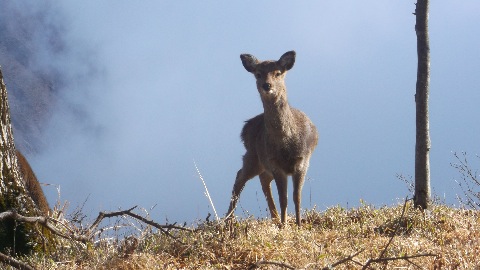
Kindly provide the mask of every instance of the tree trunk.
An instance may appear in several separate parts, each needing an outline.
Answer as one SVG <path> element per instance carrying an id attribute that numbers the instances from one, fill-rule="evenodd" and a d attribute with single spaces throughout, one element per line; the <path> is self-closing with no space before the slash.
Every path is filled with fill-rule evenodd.
<path id="1" fill-rule="evenodd" d="M 430 176 L 429 153 L 431 145 L 429 131 L 428 104 L 430 72 L 430 53 L 428 31 L 428 24 L 429 0 L 417 0 L 415 13 L 416 17 L 416 22 L 415 29 L 417 37 L 417 49 L 418 61 L 417 78 L 415 99 L 416 105 L 416 134 L 415 157 L 415 190 L 414 205 L 421 209 L 427 209 L 429 204 L 430 196 Z"/>
<path id="2" fill-rule="evenodd" d="M 22 180 L 18 164 L 12 132 L 6 87 L 3 80 L 3 76 L 0 69 L 0 142 L 0 213 L 9 210 L 13 210 L 24 215 L 34 215 L 39 212 L 33 201 L 26 191 L 25 184 Z M 0 224 L 0 252 L 4 252 L 7 248 L 13 253 L 18 253 L 23 254 L 35 248 L 39 242 L 39 238 L 35 232 L 33 226 L 28 224 L 18 224 L 12 220 L 8 220 Z"/>

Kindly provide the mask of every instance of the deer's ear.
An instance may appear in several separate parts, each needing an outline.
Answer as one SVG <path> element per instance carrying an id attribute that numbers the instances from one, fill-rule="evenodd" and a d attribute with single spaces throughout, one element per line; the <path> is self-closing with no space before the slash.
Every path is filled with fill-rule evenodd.
<path id="1" fill-rule="evenodd" d="M 258 62 L 257 58 L 252 55 L 248 54 L 241 54 L 240 57 L 243 65 L 246 70 L 253 73 Z"/>
<path id="2" fill-rule="evenodd" d="M 295 62 L 295 58 L 296 54 L 295 51 L 289 51 L 282 55 L 280 59 L 279 59 L 277 63 L 283 68 L 286 70 L 290 70 L 293 66 Z"/>

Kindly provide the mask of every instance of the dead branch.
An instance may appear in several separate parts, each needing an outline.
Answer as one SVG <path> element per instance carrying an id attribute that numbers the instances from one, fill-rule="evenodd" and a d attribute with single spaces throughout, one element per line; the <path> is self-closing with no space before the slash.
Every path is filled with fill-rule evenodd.
<path id="1" fill-rule="evenodd" d="M 0 262 L 2 262 L 6 264 L 14 267 L 21 270 L 34 270 L 34 268 L 27 264 L 23 262 L 17 260 L 11 257 L 0 252 Z"/>
<path id="2" fill-rule="evenodd" d="M 113 212 L 107 213 L 109 212 L 100 212 L 95 221 L 90 227 L 87 231 L 87 234 L 91 235 L 93 232 L 99 225 L 103 219 L 108 218 L 125 215 L 126 214 L 136 208 L 138 206 L 135 206 L 127 210 Z"/>
<path id="3" fill-rule="evenodd" d="M 355 257 L 364 251 L 364 249 L 361 250 L 355 253 L 332 264 L 326 267 L 322 268 L 322 270 L 328 270 L 333 268 L 346 262 L 351 261 L 357 264 L 358 264 L 362 265 L 356 261 L 353 260 L 354 256 Z"/>
<path id="4" fill-rule="evenodd" d="M 131 212 L 135 207 L 127 211 L 124 214 L 132 217 L 138 220 L 154 227 L 158 229 L 163 233 L 172 238 L 176 239 L 178 238 L 172 235 L 168 232 L 172 229 L 184 230 L 185 231 L 193 232 L 194 230 L 187 228 L 179 226 L 177 226 L 174 224 L 170 224 L 162 225 L 138 215 Z"/>
<path id="5" fill-rule="evenodd" d="M 0 221 L 8 219 L 12 219 L 19 222 L 39 224 L 49 230 L 54 234 L 66 239 L 78 241 L 84 243 L 91 241 L 94 236 L 97 232 L 97 229 L 103 219 L 113 217 L 126 215 L 159 229 L 163 233 L 172 238 L 177 239 L 177 238 L 168 232 L 173 229 L 183 230 L 193 232 L 194 230 L 170 224 L 162 225 L 131 212 L 136 206 L 126 210 L 111 212 L 100 212 L 93 224 L 87 230 L 73 230 L 58 220 L 48 217 L 43 216 L 29 217 L 24 216 L 14 211 L 7 211 L 0 213 Z M 0 261 L 19 269 L 33 270 L 34 268 L 24 263 L 2 253 L 0 253 Z M 54 224 L 58 224 L 68 232 L 65 232 L 60 228 Z M 84 231 L 79 234 L 75 231 Z"/>
<path id="6" fill-rule="evenodd" d="M 105 212 L 100 212 L 99 215 L 96 220 L 92 225 L 90 230 L 92 230 L 96 227 L 98 226 L 102 219 L 116 216 L 127 215 L 132 217 L 138 220 L 154 227 L 163 230 L 161 231 L 167 230 L 176 229 L 193 232 L 194 230 L 187 228 L 179 226 L 177 226 L 174 224 L 168 224 L 162 225 L 153 221 L 131 212 L 131 211 L 137 207 L 138 206 L 135 206 L 127 210 L 120 211 L 107 213 Z"/>
<path id="7" fill-rule="evenodd" d="M 274 261 L 269 261 L 261 260 L 251 265 L 248 269 L 255 269 L 261 266 L 262 265 L 273 265 L 289 269 L 294 269 L 296 268 L 288 264 L 282 262 Z"/>
<path id="8" fill-rule="evenodd" d="M 389 241 L 382 251 L 379 257 L 377 258 L 382 258 L 385 254 L 389 246 L 392 242 L 397 233 L 401 226 L 400 223 L 403 219 L 405 214 L 407 203 L 409 200 L 410 199 L 406 198 L 404 203 L 401 215 L 398 223 Z"/>
<path id="9" fill-rule="evenodd" d="M 477 170 L 474 171 L 470 165 L 467 159 L 467 152 L 461 152 L 463 157 L 461 157 L 454 151 L 454 155 L 458 162 L 449 164 L 454 168 L 460 173 L 461 177 L 461 181 L 455 180 L 464 194 L 464 198 L 457 195 L 459 202 L 473 209 L 478 210 L 480 209 L 480 192 L 476 191 L 474 186 L 480 186 L 480 177 Z"/>
<path id="10" fill-rule="evenodd" d="M 438 256 L 437 254 L 429 253 L 425 253 L 423 254 L 419 254 L 413 255 L 407 256 L 409 255 L 397 257 L 387 257 L 383 258 L 371 259 L 367 260 L 366 264 L 363 266 L 362 270 L 365 269 L 366 269 L 373 263 L 378 263 L 390 261 L 399 260 L 405 260 L 410 263 L 416 266 L 417 265 L 410 261 L 410 259 L 418 258 L 423 257 L 434 257 Z"/>
<path id="11" fill-rule="evenodd" d="M 20 222 L 31 223 L 36 223 L 41 225 L 55 234 L 63 238 L 76 240 L 82 242 L 88 241 L 88 237 L 84 235 L 75 233 L 76 232 L 71 231 L 67 234 L 62 231 L 52 224 L 52 222 L 59 222 L 55 220 L 47 217 L 42 216 L 34 217 L 26 217 L 13 211 L 7 211 L 0 213 L 0 221 L 7 219 L 13 219 Z"/>
<path id="12" fill-rule="evenodd" d="M 36 217 L 26 217 L 13 211 L 8 211 L 0 213 L 0 221 L 7 219 L 13 219 L 20 222 L 33 223 L 38 223 L 55 234 L 64 238 L 79 241 L 83 243 L 90 242 L 96 233 L 96 230 L 103 219 L 119 216 L 127 215 L 147 224 L 159 229 L 163 233 L 170 237 L 176 239 L 176 237 L 170 234 L 169 230 L 176 229 L 188 231 L 192 231 L 194 230 L 183 227 L 177 226 L 174 224 L 170 224 L 162 225 L 133 213 L 131 211 L 136 208 L 136 206 L 126 210 L 111 212 L 100 212 L 94 223 L 87 229 L 80 233 L 78 233 L 72 230 L 59 221 L 49 217 L 40 216 Z M 68 230 L 68 234 L 64 232 L 52 223 L 56 223 L 61 225 Z"/>
<path id="13" fill-rule="evenodd" d="M 283 262 L 273 261 L 262 260 L 253 264 L 248 268 L 251 269 L 255 269 L 261 266 L 262 265 L 273 265 L 289 269 L 298 269 L 288 264 Z M 353 258 L 357 256 L 359 254 L 365 250 L 363 249 L 361 250 L 330 265 L 326 267 L 320 268 L 323 270 L 327 270 L 332 269 L 337 266 L 347 262 L 351 261 L 362 266 L 361 264 L 353 260 Z M 306 269 L 310 266 L 313 265 L 318 265 L 315 263 L 310 263 L 301 268 L 302 269 Z"/>

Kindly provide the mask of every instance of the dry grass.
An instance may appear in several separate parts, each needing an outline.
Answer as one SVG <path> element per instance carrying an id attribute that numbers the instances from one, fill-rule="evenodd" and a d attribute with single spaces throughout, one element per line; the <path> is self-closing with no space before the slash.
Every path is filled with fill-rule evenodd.
<path id="1" fill-rule="evenodd" d="M 387 262 L 371 264 L 371 269 L 480 269 L 480 264 L 477 256 L 480 252 L 480 216 L 478 211 L 456 209 L 441 205 L 434 205 L 431 211 L 424 213 L 415 210 L 408 204 L 402 219 L 403 202 L 397 206 L 377 208 L 367 205 L 354 209 L 347 209 L 340 207 L 332 207 L 323 212 L 309 210 L 303 213 L 303 225 L 300 229 L 293 224 L 294 218 L 290 217 L 292 223 L 281 228 L 269 219 L 260 220 L 252 218 L 243 219 L 228 225 L 211 222 L 198 224 L 195 231 L 170 231 L 171 237 L 143 226 L 134 237 L 122 236 L 123 240 L 100 242 L 94 245 L 80 245 L 74 242 L 65 241 L 56 253 L 47 257 L 32 256 L 23 259 L 39 269 L 222 269 L 247 269 L 257 262 L 260 269 L 282 269 L 281 264 L 301 269 L 317 269 L 326 267 L 358 252 L 352 259 L 335 267 L 335 269 L 360 269 L 370 259 L 377 259 L 384 252 L 382 257 L 398 258 Z M 403 259 L 401 257 L 429 253 L 437 256 Z M 393 238 L 391 244 L 385 249 L 388 242 Z"/>

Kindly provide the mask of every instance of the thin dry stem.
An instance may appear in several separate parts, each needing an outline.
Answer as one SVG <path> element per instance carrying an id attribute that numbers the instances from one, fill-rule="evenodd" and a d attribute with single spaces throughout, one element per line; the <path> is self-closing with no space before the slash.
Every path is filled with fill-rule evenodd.
<path id="1" fill-rule="evenodd" d="M 194 165 L 199 177 L 202 182 L 205 189 L 205 194 L 207 198 L 208 198 L 214 212 L 214 214 L 217 222 L 218 220 L 219 222 L 219 218 L 218 216 L 214 205 L 212 199 L 210 195 L 206 184 L 203 177 L 200 172 L 198 167 L 194 159 Z"/>

